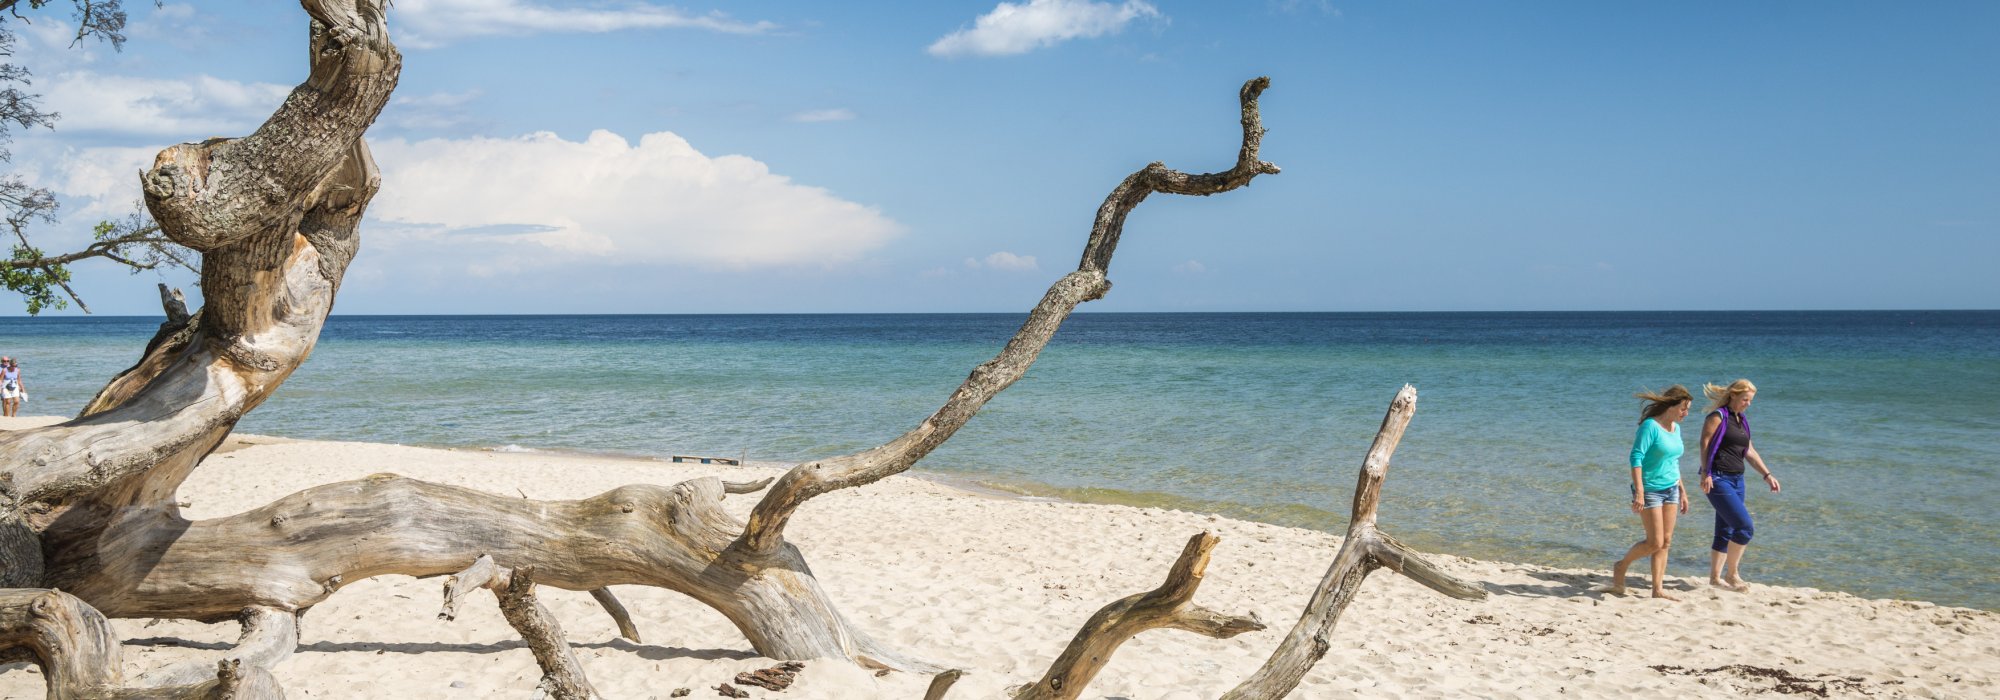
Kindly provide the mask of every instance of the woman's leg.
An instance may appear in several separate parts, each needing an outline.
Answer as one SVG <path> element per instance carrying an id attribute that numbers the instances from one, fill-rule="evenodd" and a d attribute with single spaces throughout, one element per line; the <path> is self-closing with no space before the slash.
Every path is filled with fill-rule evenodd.
<path id="1" fill-rule="evenodd" d="M 1672 600 L 1678 599 L 1666 593 L 1663 587 L 1666 569 L 1670 556 L 1670 550 L 1677 521 L 1678 503 L 1667 503 L 1654 510 L 1659 513 L 1659 525 L 1656 551 L 1651 555 L 1652 597 Z"/>
<path id="2" fill-rule="evenodd" d="M 1651 554 L 1657 549 L 1660 529 L 1660 512 L 1664 509 L 1655 507 L 1641 510 L 1639 515 L 1646 537 L 1634 544 L 1623 557 L 1614 565 L 1612 587 L 1612 592 L 1622 594 L 1625 584 L 1625 577 L 1630 565 L 1638 560 Z"/>
<path id="3" fill-rule="evenodd" d="M 1754 534 L 1754 524 L 1745 504 L 1742 476 L 1718 476 L 1708 496 L 1716 512 L 1716 535 L 1712 544 L 1711 585 L 1738 591 L 1744 590 L 1744 585 L 1738 573 L 1738 565 L 1744 551 Z"/>

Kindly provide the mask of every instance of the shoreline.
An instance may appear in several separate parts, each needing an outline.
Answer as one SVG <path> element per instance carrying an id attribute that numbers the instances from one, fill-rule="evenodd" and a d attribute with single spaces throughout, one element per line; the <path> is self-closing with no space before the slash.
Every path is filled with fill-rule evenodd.
<path id="1" fill-rule="evenodd" d="M 1151 509 L 1225 518 L 1340 537 L 1341 532 L 1294 522 L 1277 522 L 1259 517 L 1248 504 L 1190 498 L 1162 491 L 1146 491 L 1101 487 L 1065 487 L 1034 481 L 1001 481 L 966 472 L 928 470 L 919 465 L 899 475 L 959 491 L 964 495 L 1026 503 L 1048 502 Z M 335 444 L 376 445 L 469 454 L 536 455 L 565 460 L 596 461 L 640 465 L 695 466 L 658 455 L 607 450 L 597 451 L 572 448 L 525 447 L 515 444 L 488 446 L 351 441 L 233 432 L 217 450 L 218 455 L 256 444 L 322 442 Z M 1901 597 L 1806 585 L 1770 584 L 1774 587 L 1833 592 L 1868 600 L 1898 601 L 2000 614 L 2000 609 L 1948 604 L 1914 597 Z M 1601 571 L 1608 581 L 1609 569 L 1585 568 L 1562 563 L 1513 561 L 1502 554 L 1482 553 L 1457 555 L 1476 560 L 1565 571 Z M 64 422 L 67 416 L 23 416 L 14 418 L 0 418 L 0 432 Z M 795 461 L 744 459 L 739 468 L 772 470 L 778 474 L 799 464 Z M 1688 527 L 1700 528 L 1701 522 L 1683 521 L 1677 535 L 1679 541 L 1689 541 Z M 1441 537 L 1404 537 L 1405 541 L 1431 545 L 1434 552 Z M 1680 578 L 1706 585 L 1698 576 L 1672 576 L 1674 568 L 1686 568 L 1679 562 L 1669 567 L 1669 578 Z M 1604 550 L 1606 562 L 1615 560 L 1623 550 L 1623 546 Z M 1319 508 L 1300 507 L 1293 510 L 1310 510 L 1344 518 L 1342 514 Z M 709 465 L 727 470 L 729 465 Z M 1387 498 L 1394 502 L 1393 490 Z"/>
<path id="2" fill-rule="evenodd" d="M 1196 603 L 1228 614 L 1258 613 L 1271 628 L 1223 641 L 1167 630 L 1143 633 L 1122 646 L 1083 697 L 1212 698 L 1254 672 L 1299 615 L 1340 542 L 1331 534 L 1186 511 L 1019 498 L 969 491 L 919 474 L 827 494 L 799 510 L 788 532 L 843 613 L 868 633 L 915 656 L 971 671 L 952 696 L 990 698 L 1038 677 L 1086 618 L 1110 601 L 1156 588 L 1188 536 L 1206 529 L 1222 537 Z M 1871 599 L 1815 589 L 1757 585 L 1748 595 L 1709 589 L 1702 578 L 1668 577 L 1682 603 L 1589 592 L 1608 572 L 1477 560 L 1429 550 L 1439 568 L 1489 590 L 1485 602 L 1451 601 L 1385 569 L 1370 576 L 1294 697 L 1399 696 L 1677 695 L 1775 691 L 1790 684 L 1840 697 L 1897 696 L 1973 697 L 2000 694 L 2000 614 L 1921 602 Z M 540 670 L 488 597 L 474 596 L 456 622 L 438 622 L 439 580 L 386 576 L 352 582 L 306 615 L 299 651 L 274 671 L 293 697 L 501 697 L 531 693 Z M 671 483 L 700 476 L 775 476 L 778 462 L 725 466 L 557 453 L 471 450 L 233 435 L 182 487 L 188 518 L 226 517 L 304 488 L 383 472 L 540 499 L 580 499 L 631 482 Z M 647 643 L 627 643 L 587 594 L 549 589 L 543 600 L 562 621 L 591 679 L 607 697 L 663 697 L 684 686 L 703 698 L 736 673 L 769 666 L 724 617 L 684 596 L 660 589 L 619 586 Z M 141 670 L 176 661 L 206 659 L 236 637 L 236 625 L 116 619 L 129 667 Z M 797 685 L 774 698 L 921 697 L 928 678 L 898 673 L 880 677 L 840 662 L 809 662 Z M 38 696 L 41 677 L 16 664 L 0 666 L 0 696 Z M 732 497 L 724 507 L 742 518 L 756 498 Z M 11 419 L 1 429 L 28 427 L 30 419 Z"/>
<path id="3" fill-rule="evenodd" d="M 978 496 L 1025 502 L 1053 502 L 1121 506 L 1202 514 L 1339 536 L 1344 532 L 1348 493 L 1328 493 L 1328 508 L 1288 504 L 1262 507 L 1242 502 L 1195 498 L 1164 491 L 1091 486 L 1068 487 L 1031 480 L 1008 480 L 972 472 L 926 469 L 921 463 L 900 476 L 923 480 Z M 1520 561 L 1513 553 L 1490 545 L 1481 546 L 1465 541 L 1453 542 L 1451 535 L 1425 532 L 1402 532 L 1403 541 L 1428 551 L 1450 550 L 1468 558 L 1561 570 L 1596 570 L 1588 562 Z M 568 458 L 671 464 L 669 459 L 660 455 L 604 450 L 528 447 L 511 444 L 497 447 L 435 444 L 361 443 L 393 445 L 450 451 L 537 454 Z M 1992 607 L 1940 602 L 1916 596 L 1785 581 L 1772 586 L 1838 592 L 1872 600 L 1899 600 L 2000 614 L 2000 600 Z M 1676 540 L 1683 543 L 1668 571 L 1690 570 L 1688 542 L 1699 550 L 1707 539 L 1707 520 L 1682 518 Z M 796 461 L 746 459 L 743 465 L 784 470 L 797 465 Z M 1608 578 L 1609 564 L 1624 552 L 1625 542 L 1608 542 L 1602 553 Z M 319 440 L 246 433 L 245 438 L 284 440 Z M 1707 557 L 1697 555 L 1699 570 L 1706 572 Z M 1639 537 L 1636 525 L 1632 526 L 1632 539 Z M 1388 499 L 1395 499 L 1393 485 Z M 1702 577 L 1685 576 L 1692 581 Z"/>

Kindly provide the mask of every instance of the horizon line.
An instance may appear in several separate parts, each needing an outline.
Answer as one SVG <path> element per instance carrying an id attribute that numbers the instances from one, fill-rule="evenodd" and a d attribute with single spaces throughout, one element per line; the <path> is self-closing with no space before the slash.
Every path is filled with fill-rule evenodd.
<path id="1" fill-rule="evenodd" d="M 1643 313 L 1676 314 L 1701 313 L 1755 314 L 1760 313 L 2000 313 L 2000 308 L 1852 308 L 1848 309 L 1624 309 L 1452 310 L 1400 310 L 1396 311 L 1312 310 L 1095 311 L 1075 310 L 1072 315 L 1132 315 L 1149 314 L 1172 315 L 1257 314 L 1280 315 L 1344 314 L 1598 314 Z M 411 313 L 331 313 L 328 318 L 343 317 L 593 317 L 648 316 L 743 316 L 940 315 L 1026 315 L 1030 310 L 1017 311 L 827 311 L 685 312 L 601 312 L 495 313 L 473 312 Z M 33 315 L 18 314 L 0 314 L 0 318 L 17 319 L 65 319 L 164 318 L 164 314 L 81 314 Z"/>

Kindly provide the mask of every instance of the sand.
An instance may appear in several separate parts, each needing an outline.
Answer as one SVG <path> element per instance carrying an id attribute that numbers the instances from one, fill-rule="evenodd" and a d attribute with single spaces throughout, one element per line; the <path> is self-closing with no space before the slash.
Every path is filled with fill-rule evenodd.
<path id="1" fill-rule="evenodd" d="M 1195 602 L 1227 613 L 1257 612 L 1272 628 L 1222 641 L 1168 629 L 1146 632 L 1123 645 L 1083 698 L 1213 698 L 1261 665 L 1297 617 L 1340 542 L 1331 534 L 1187 512 L 1121 506 L 1011 499 L 905 476 L 817 498 L 801 509 L 787 531 L 845 614 L 868 632 L 918 657 L 970 671 L 951 698 L 1002 698 L 1008 687 L 1036 680 L 1086 618 L 1109 601 L 1156 587 L 1190 535 L 1207 529 L 1222 537 Z M 1339 624 L 1330 650 L 1292 697 L 1700 697 L 1803 689 L 1836 697 L 2000 697 L 2000 615 L 1921 602 L 1864 599 L 1838 592 L 1756 585 L 1747 594 L 1710 589 L 1703 578 L 1673 578 L 1679 604 L 1646 598 L 1643 572 L 1627 597 L 1590 592 L 1609 572 L 1482 561 L 1432 553 L 1442 568 L 1491 592 L 1485 602 L 1450 601 L 1387 571 L 1371 575 Z M 292 698 L 530 698 L 541 673 L 488 594 L 473 596 L 453 622 L 437 620 L 442 581 L 391 576 L 353 583 L 303 617 L 301 649 L 273 671 Z M 668 483 L 709 474 L 740 481 L 779 473 L 785 465 L 708 466 L 539 452 L 491 452 L 237 435 L 193 475 L 181 491 L 193 519 L 232 515 L 312 485 L 384 472 L 541 499 L 577 499 L 632 482 Z M 615 590 L 633 614 L 646 643 L 628 643 L 586 593 L 542 588 L 542 600 L 561 618 L 594 684 L 607 698 L 667 698 L 679 687 L 705 699 L 736 673 L 769 666 L 722 616 L 677 593 L 621 586 Z M 113 621 L 126 643 L 127 677 L 168 662 L 213 657 L 236 637 L 235 626 L 137 619 Z M 746 687 L 753 698 L 919 698 L 929 679 L 899 672 L 879 677 L 839 661 L 809 661 L 794 687 L 781 693 Z M 0 698 L 42 697 L 42 680 L 32 665 L 0 665 Z M 1394 532 L 1395 473 L 1392 468 L 1382 518 Z M 754 495 L 726 501 L 740 518 L 754 504 Z M 53 422 L 49 419 L 11 419 L 1 429 Z M 1607 564 L 1627 543 L 1606 542 Z M 1328 493 L 1329 502 L 1346 503 L 1349 493 Z"/>

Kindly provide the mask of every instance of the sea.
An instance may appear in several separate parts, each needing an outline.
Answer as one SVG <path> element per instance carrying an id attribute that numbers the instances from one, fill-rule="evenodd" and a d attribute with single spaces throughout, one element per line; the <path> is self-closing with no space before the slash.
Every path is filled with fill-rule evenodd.
<path id="1" fill-rule="evenodd" d="M 1750 482 L 1757 535 L 1742 568 L 1750 581 L 2000 610 L 2000 311 L 1351 313 L 1076 313 L 1021 381 L 995 399 L 948 443 L 917 465 L 918 473 L 1022 496 L 1191 510 L 1335 532 L 1344 531 L 1358 469 L 1390 399 L 1407 382 L 1419 390 L 1418 410 L 1390 466 L 1379 518 L 1385 530 L 1423 551 L 1546 565 L 1604 569 L 1643 533 L 1628 501 L 1627 455 L 1641 410 L 1635 391 L 1749 378 L 1761 388 L 1751 412 L 1756 447 L 1783 481 L 1782 494 Z M 1026 317 L 1019 314 L 332 316 L 311 359 L 237 430 L 298 438 L 640 456 L 687 454 L 794 462 L 866 449 L 910 429 L 940 405 L 975 365 L 993 356 Z M 74 414 L 110 376 L 132 364 L 161 319 L 137 317 L 0 318 L 0 352 L 20 359 L 32 396 L 24 415 Z M 1670 573 L 1704 578 L 1714 513 L 1699 496 L 1678 529 Z M 1690 448 L 1682 467 L 1692 484 L 1702 405 L 1681 427 Z"/>

